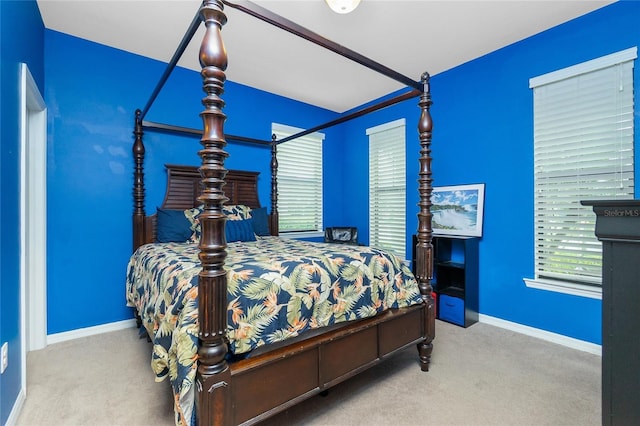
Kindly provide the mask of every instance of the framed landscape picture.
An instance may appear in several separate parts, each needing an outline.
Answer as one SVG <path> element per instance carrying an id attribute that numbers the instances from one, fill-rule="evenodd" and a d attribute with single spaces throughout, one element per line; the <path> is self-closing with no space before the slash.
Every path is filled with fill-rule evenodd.
<path id="1" fill-rule="evenodd" d="M 431 209 L 433 215 L 432 222 L 432 227 L 434 235 L 450 235 L 476 237 L 482 237 L 484 193 L 485 184 L 472 184 L 466 185 L 434 187 L 431 199 L 433 205 Z"/>

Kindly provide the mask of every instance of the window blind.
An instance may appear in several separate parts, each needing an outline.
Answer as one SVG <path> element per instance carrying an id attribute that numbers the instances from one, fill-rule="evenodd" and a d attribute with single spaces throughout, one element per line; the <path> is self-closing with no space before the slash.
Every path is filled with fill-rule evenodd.
<path id="1" fill-rule="evenodd" d="M 629 199 L 634 197 L 633 119 L 634 110 L 633 91 L 633 59 L 636 55 L 634 48 L 631 55 L 616 54 L 532 80 L 531 85 L 534 91 L 534 154 L 535 260 L 536 278 L 567 281 L 600 286 L 602 265 L 601 244 L 594 235 L 595 217 L 590 207 L 580 205 L 580 200 L 615 199 Z"/>
<path id="2" fill-rule="evenodd" d="M 323 227 L 322 218 L 322 142 L 325 136 L 320 133 L 314 133 L 277 145 L 278 175 L 278 197 L 279 229 L 281 233 L 291 232 L 322 231 Z M 303 130 L 278 124 L 273 124 L 272 130 L 279 140 Z"/>
<path id="3" fill-rule="evenodd" d="M 370 245 L 391 251 L 402 258 L 406 258 L 406 175 L 405 120 L 404 119 L 367 129 L 366 133 L 369 137 L 369 173 L 370 177 L 369 188 L 369 211 Z"/>

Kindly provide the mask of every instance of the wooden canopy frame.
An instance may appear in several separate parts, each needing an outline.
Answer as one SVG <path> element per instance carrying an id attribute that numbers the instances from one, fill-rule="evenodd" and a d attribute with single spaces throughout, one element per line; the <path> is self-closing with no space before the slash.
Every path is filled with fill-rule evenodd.
<path id="1" fill-rule="evenodd" d="M 431 151 L 432 125 L 429 74 L 425 72 L 417 82 L 248 1 L 204 0 L 192 22 L 145 107 L 136 111 L 133 152 L 134 159 L 133 212 L 133 249 L 148 242 L 148 221 L 144 207 L 145 190 L 143 168 L 145 149 L 142 139 L 145 129 L 201 135 L 200 165 L 201 191 L 198 201 L 204 206 L 200 220 L 202 231 L 199 246 L 202 269 L 199 275 L 198 291 L 199 305 L 199 338 L 196 405 L 198 424 L 250 424 L 260 421 L 349 377 L 379 362 L 390 354 L 411 344 L 417 344 L 421 369 L 428 371 L 435 334 L 435 317 L 431 286 L 433 266 L 431 196 L 432 190 Z M 232 364 L 227 362 L 227 279 L 224 265 L 226 256 L 225 219 L 222 208 L 227 199 L 223 189 L 227 173 L 224 164 L 228 154 L 224 151 L 227 139 L 246 143 L 270 146 L 272 154 L 272 205 L 271 218 L 272 234 L 277 234 L 277 144 L 350 120 L 417 96 L 420 110 L 418 128 L 420 145 L 418 190 L 419 204 L 415 270 L 423 304 L 384 313 L 270 352 Z M 349 114 L 278 141 L 266 141 L 224 134 L 223 97 L 227 59 L 222 37 L 222 29 L 227 20 L 224 10 L 225 5 L 237 9 L 326 48 L 406 85 L 411 90 L 394 98 Z M 204 131 L 144 121 L 147 113 L 202 21 L 206 28 L 200 49 L 200 58 L 204 109 L 201 113 Z M 336 372 L 330 353 L 352 351 L 355 357 L 354 364 L 344 371 Z M 292 369 L 317 369 L 309 375 L 309 385 L 301 388 L 300 378 L 282 379 Z M 288 388 L 275 397 L 257 393 L 265 382 L 275 386 Z"/>

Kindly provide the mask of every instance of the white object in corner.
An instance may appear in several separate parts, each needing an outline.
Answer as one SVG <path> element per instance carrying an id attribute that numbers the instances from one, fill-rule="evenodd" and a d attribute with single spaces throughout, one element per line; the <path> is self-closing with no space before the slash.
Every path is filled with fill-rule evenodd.
<path id="1" fill-rule="evenodd" d="M 2 344 L 1 351 L 1 361 L 0 374 L 4 373 L 4 372 L 8 366 L 8 342 L 4 342 L 6 343 Z"/>

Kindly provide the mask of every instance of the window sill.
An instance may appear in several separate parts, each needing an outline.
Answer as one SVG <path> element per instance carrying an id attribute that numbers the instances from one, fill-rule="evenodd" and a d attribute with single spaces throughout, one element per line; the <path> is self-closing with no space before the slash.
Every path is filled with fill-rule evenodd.
<path id="1" fill-rule="evenodd" d="M 602 288 L 588 285 L 580 284 L 557 280 L 541 279 L 534 279 L 522 278 L 528 288 L 534 288 L 542 290 L 550 291 L 573 295 L 602 300 Z"/>
<path id="2" fill-rule="evenodd" d="M 282 238 L 296 239 L 303 238 L 311 238 L 324 237 L 324 232 L 322 231 L 305 231 L 303 232 L 292 232 L 280 233 L 278 236 Z"/>

